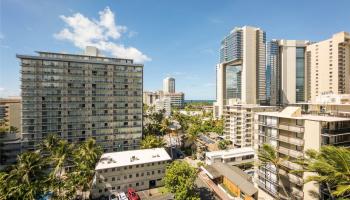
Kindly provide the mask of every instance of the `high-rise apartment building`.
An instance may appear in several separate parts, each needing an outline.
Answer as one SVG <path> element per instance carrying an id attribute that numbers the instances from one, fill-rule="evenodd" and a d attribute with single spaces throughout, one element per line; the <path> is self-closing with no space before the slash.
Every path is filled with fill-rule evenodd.
<path id="1" fill-rule="evenodd" d="M 258 150 L 265 142 L 276 148 L 279 157 L 284 159 L 282 168 L 277 169 L 272 165 L 262 165 L 257 168 L 257 182 L 260 188 L 266 191 L 276 197 L 286 198 L 286 194 L 283 192 L 282 183 L 287 190 L 288 195 L 295 199 L 318 199 L 309 192 L 314 192 L 320 194 L 322 199 L 328 194 L 323 189 L 312 182 L 307 183 L 303 182 L 310 173 L 292 173 L 292 170 L 300 170 L 301 166 L 293 162 L 301 157 L 305 157 L 305 152 L 309 149 L 319 150 L 322 145 L 350 146 L 350 118 L 321 115 L 315 115 L 303 114 L 301 107 L 288 107 L 280 112 L 271 112 L 257 113 L 255 117 L 256 121 L 256 137 L 257 141 L 254 147 Z"/>
<path id="2" fill-rule="evenodd" d="M 305 57 L 306 53 L 306 47 L 309 41 L 297 40 L 273 40 L 267 43 L 267 73 L 271 73 L 267 77 L 271 79 L 266 82 L 271 86 L 267 90 L 271 92 L 266 96 L 270 96 L 270 105 L 285 105 L 298 102 L 304 102 L 306 98 L 305 99 L 306 74 L 307 72 L 305 67 L 306 63 Z"/>
<path id="3" fill-rule="evenodd" d="M 337 94 L 350 94 L 350 34 L 346 32 L 341 32 L 335 34 L 329 39 L 309 45 L 306 50 L 307 62 L 307 76 L 308 74 L 307 95 L 309 101 L 314 102 L 317 96 L 328 93 Z"/>
<path id="4" fill-rule="evenodd" d="M 165 94 L 170 93 L 175 93 L 175 79 L 171 77 L 166 77 L 168 78 L 163 79 L 163 91 Z"/>
<path id="5" fill-rule="evenodd" d="M 233 145 L 237 148 L 249 147 L 253 147 L 254 141 L 254 114 L 257 112 L 268 112 L 277 111 L 278 109 L 277 107 L 269 106 L 263 106 L 248 104 L 238 104 L 234 105 L 226 105 L 224 108 L 224 115 L 223 113 L 224 121 L 224 134 L 232 141 Z"/>
<path id="6" fill-rule="evenodd" d="M 38 55 L 16 55 L 21 60 L 22 86 L 22 105 L 23 149 L 34 149 L 37 144 L 49 134 L 55 134 L 71 142 L 83 141 L 89 137 L 96 139 L 97 143 L 103 147 L 104 151 L 118 151 L 138 148 L 142 133 L 142 101 L 143 79 L 143 64 L 133 64 L 133 60 L 99 56 L 97 48 L 89 47 L 84 55 L 67 54 L 47 52 L 38 52 Z"/>
<path id="7" fill-rule="evenodd" d="M 266 103 L 266 80 L 265 76 L 266 66 L 266 35 L 264 31 L 259 28 L 245 26 L 240 28 L 236 28 L 231 31 L 229 35 L 225 37 L 221 44 L 220 55 L 220 64 L 217 65 L 216 71 L 217 75 L 216 82 L 217 87 L 216 90 L 216 98 L 217 100 L 214 107 L 214 115 L 217 117 L 221 117 L 223 113 L 223 109 L 229 99 L 235 99 L 236 102 L 244 104 L 249 104 Z"/>

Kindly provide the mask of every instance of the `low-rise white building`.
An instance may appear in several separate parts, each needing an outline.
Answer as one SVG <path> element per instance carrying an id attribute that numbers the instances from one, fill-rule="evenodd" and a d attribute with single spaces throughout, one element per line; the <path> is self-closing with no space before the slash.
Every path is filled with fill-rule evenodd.
<path id="1" fill-rule="evenodd" d="M 128 188 L 134 188 L 136 191 L 148 189 L 161 186 L 164 184 L 162 178 L 164 177 L 167 164 L 172 160 L 164 148 L 156 148 L 154 149 L 149 149 L 126 151 L 120 152 L 106 153 L 102 155 L 95 169 L 96 172 L 94 180 L 92 194 L 93 198 L 97 198 L 103 196 L 108 196 L 113 193 L 118 192 L 126 192 Z"/>
<path id="2" fill-rule="evenodd" d="M 226 150 L 207 152 L 206 151 L 206 156 L 205 163 L 208 165 L 219 162 L 224 163 L 226 163 L 230 165 L 235 165 L 247 163 L 255 161 L 254 160 L 254 149 L 251 147 L 245 147 L 241 148 L 231 149 Z"/>

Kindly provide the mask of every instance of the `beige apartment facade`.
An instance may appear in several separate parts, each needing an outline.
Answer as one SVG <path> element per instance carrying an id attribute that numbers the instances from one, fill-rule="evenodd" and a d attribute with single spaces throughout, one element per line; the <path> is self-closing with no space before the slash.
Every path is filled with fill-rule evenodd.
<path id="1" fill-rule="evenodd" d="M 273 165 L 263 165 L 258 167 L 256 175 L 259 187 L 274 196 L 279 196 L 285 199 L 286 197 L 282 189 L 281 184 L 285 186 L 289 195 L 296 199 L 316 199 L 308 193 L 311 191 L 320 194 L 323 199 L 327 194 L 323 189 L 313 183 L 303 183 L 308 174 L 299 174 L 291 173 L 291 171 L 301 169 L 300 165 L 294 163 L 293 160 L 303 157 L 308 149 L 312 149 L 319 150 L 322 145 L 350 146 L 350 118 L 345 118 L 329 116 L 302 114 L 302 109 L 299 107 L 288 107 L 280 112 L 273 112 L 257 113 L 255 118 L 257 123 L 256 136 L 257 142 L 255 146 L 257 150 L 266 142 L 276 148 L 279 157 L 289 159 L 283 162 L 283 167 L 277 170 Z M 279 181 L 277 173 L 281 176 Z"/>
<path id="2" fill-rule="evenodd" d="M 21 97 L 11 97 L 7 98 L 0 98 L 0 120 L 2 120 L 7 121 L 8 125 L 8 126 L 12 126 L 17 128 L 19 133 L 20 131 L 21 133 L 21 110 L 22 106 L 21 101 Z"/>
<path id="3" fill-rule="evenodd" d="M 224 108 L 224 134 L 231 140 L 235 148 L 249 147 L 253 147 L 254 137 L 254 114 L 257 112 L 268 112 L 277 111 L 279 107 L 267 106 L 262 106 L 251 104 L 238 104 L 234 105 L 226 105 Z"/>
<path id="4" fill-rule="evenodd" d="M 307 71 L 308 78 L 307 87 L 308 101 L 314 102 L 319 95 L 326 94 L 350 94 L 350 34 L 346 32 L 341 32 L 335 34 L 329 39 L 309 45 L 307 47 Z"/>
<path id="5" fill-rule="evenodd" d="M 149 149 L 125 151 L 121 152 L 106 153 L 101 156 L 100 160 L 97 164 L 95 170 L 96 172 L 93 184 L 92 194 L 93 198 L 98 198 L 103 196 L 108 198 L 110 194 L 121 192 L 127 192 L 128 188 L 132 188 L 138 191 L 163 186 L 164 184 L 162 180 L 165 175 L 166 166 L 170 163 L 171 159 L 170 157 L 164 148 L 156 148 L 154 149 Z"/>

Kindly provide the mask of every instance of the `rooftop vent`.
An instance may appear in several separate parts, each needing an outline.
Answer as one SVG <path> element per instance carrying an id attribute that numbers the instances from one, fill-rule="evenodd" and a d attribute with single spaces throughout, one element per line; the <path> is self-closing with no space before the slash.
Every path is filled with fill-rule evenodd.
<path id="1" fill-rule="evenodd" d="M 130 158 L 130 162 L 132 162 L 140 159 L 135 156 L 133 156 Z"/>

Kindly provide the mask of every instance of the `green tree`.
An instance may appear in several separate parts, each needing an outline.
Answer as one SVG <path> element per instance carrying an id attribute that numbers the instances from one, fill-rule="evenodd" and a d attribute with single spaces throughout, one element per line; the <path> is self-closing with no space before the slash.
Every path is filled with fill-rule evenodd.
<path id="1" fill-rule="evenodd" d="M 280 168 L 281 168 L 283 160 L 285 159 L 280 158 L 277 153 L 274 147 L 268 144 L 263 144 L 263 145 L 259 150 L 258 155 L 259 161 L 260 159 L 261 164 L 266 165 L 274 165 L 276 169 L 278 173 Z M 288 199 L 290 199 L 290 195 L 289 194 L 286 190 L 285 186 L 282 184 L 281 184 L 283 191 L 285 195 Z M 279 172 L 277 175 L 279 181 L 281 178 Z"/>
<path id="2" fill-rule="evenodd" d="M 201 131 L 201 127 L 199 125 L 193 124 L 192 124 L 187 131 L 185 137 L 186 141 L 192 149 L 193 147 L 194 149 L 194 145 L 199 136 L 199 135 Z"/>
<path id="3" fill-rule="evenodd" d="M 348 148 L 331 146 L 322 146 L 319 152 L 315 150 L 306 150 L 306 158 L 300 159 L 295 163 L 302 165 L 303 169 L 298 171 L 294 171 L 295 173 L 304 172 L 311 172 L 314 173 L 306 178 L 305 183 L 313 181 L 325 186 L 328 190 L 333 199 L 337 198 L 338 199 L 345 199 L 350 198 L 350 151 Z"/>
<path id="4" fill-rule="evenodd" d="M 227 149 L 227 148 L 230 143 L 230 141 L 226 140 L 222 140 L 218 142 L 218 148 L 221 150 L 223 150 Z"/>
<path id="5" fill-rule="evenodd" d="M 197 176 L 197 170 L 189 165 L 189 164 L 183 161 L 176 161 L 174 162 L 168 166 L 166 172 L 164 179 L 165 186 L 167 190 L 175 194 L 175 199 L 178 200 L 186 200 L 190 199 L 194 200 L 198 200 L 200 199 L 198 194 L 196 190 L 195 180 Z"/>
<path id="6" fill-rule="evenodd" d="M 157 148 L 164 147 L 166 145 L 163 139 L 153 135 L 147 135 L 141 142 L 141 147 L 142 149 Z"/>
<path id="7" fill-rule="evenodd" d="M 99 159 L 102 154 L 102 148 L 97 145 L 95 140 L 89 137 L 87 140 L 80 144 L 78 148 L 73 153 L 73 159 L 74 165 L 73 170 L 68 176 L 69 182 L 68 180 L 68 185 L 73 184 L 78 187 L 83 193 L 85 195 L 87 191 L 90 191 L 92 186 L 93 178 L 95 174 L 95 166 Z M 74 190 L 70 192 L 74 193 Z"/>
<path id="8" fill-rule="evenodd" d="M 26 152 L 18 156 L 17 164 L 12 166 L 10 172 L 1 172 L 0 177 L 1 182 L 0 191 L 0 199 L 28 199 L 32 200 L 36 199 L 46 192 L 48 188 L 44 186 L 46 186 L 45 178 L 47 174 L 48 166 L 46 162 L 42 158 L 41 154 L 37 151 L 33 152 Z"/>

